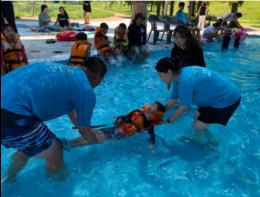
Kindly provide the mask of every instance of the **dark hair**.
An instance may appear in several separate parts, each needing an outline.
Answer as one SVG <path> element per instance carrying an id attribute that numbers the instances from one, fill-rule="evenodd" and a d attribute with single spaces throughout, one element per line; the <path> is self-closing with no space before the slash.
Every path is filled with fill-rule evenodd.
<path id="1" fill-rule="evenodd" d="M 96 74 L 101 74 L 99 75 L 104 76 L 106 74 L 107 70 L 106 65 L 102 59 L 96 56 L 91 56 L 93 57 L 90 57 L 86 60 L 84 61 L 82 66 L 88 69 L 93 73 Z"/>
<path id="2" fill-rule="evenodd" d="M 13 30 L 13 27 L 9 24 L 1 24 L 1 31 L 4 31 L 6 28 L 11 27 Z"/>
<path id="3" fill-rule="evenodd" d="M 215 27 L 220 27 L 221 25 L 221 23 L 217 22 L 212 25 Z M 223 22 L 224 25 L 224 23 L 227 24 L 227 22 Z"/>
<path id="4" fill-rule="evenodd" d="M 44 4 L 42 5 L 41 6 L 41 11 L 42 13 L 44 9 L 47 8 L 48 8 L 48 6 Z"/>
<path id="5" fill-rule="evenodd" d="M 167 111 L 166 110 L 165 106 L 161 103 L 157 101 L 155 102 L 158 106 L 157 110 L 158 108 L 158 111 L 163 112 Z"/>
<path id="6" fill-rule="evenodd" d="M 64 14 L 68 19 L 69 17 L 69 16 L 66 11 L 64 7 L 62 5 L 61 7 L 60 5 L 59 10 L 62 9 L 64 10 Z"/>
<path id="7" fill-rule="evenodd" d="M 179 5 L 180 6 L 184 7 L 185 5 L 185 3 L 184 2 L 180 2 Z"/>
<path id="8" fill-rule="evenodd" d="M 134 25 L 139 18 L 143 20 L 145 20 L 145 18 L 142 13 L 139 13 L 135 14 L 135 16 L 133 20 L 133 23 Z"/>
<path id="9" fill-rule="evenodd" d="M 188 27 L 183 25 L 179 25 L 175 28 L 174 33 L 174 34 L 178 33 L 182 35 L 180 36 L 184 36 L 186 38 L 186 42 L 185 44 L 187 49 L 188 49 L 199 46 L 199 43 L 198 42 L 191 33 L 190 29 L 188 29 Z"/>
<path id="10" fill-rule="evenodd" d="M 108 23 L 101 23 L 100 26 L 100 28 L 104 29 L 103 28 L 109 29 L 107 28 L 109 28 L 107 24 Z"/>
<path id="11" fill-rule="evenodd" d="M 223 26 L 227 26 L 228 25 L 227 22 L 223 22 L 222 25 Z"/>
<path id="12" fill-rule="evenodd" d="M 75 37 L 76 40 L 87 40 L 87 34 L 83 32 L 79 32 Z"/>
<path id="13" fill-rule="evenodd" d="M 237 14 L 236 12 L 236 16 L 239 18 L 242 17 L 242 13 L 238 12 Z"/>
<path id="14" fill-rule="evenodd" d="M 124 30 L 126 30 L 126 25 L 124 23 L 120 23 L 119 26 L 121 28 Z"/>
<path id="15" fill-rule="evenodd" d="M 161 58 L 157 63 L 155 69 L 158 71 L 156 72 L 161 72 L 165 73 L 169 70 L 171 70 L 173 72 L 178 74 L 181 68 L 177 63 L 177 61 L 176 60 L 169 57 L 163 57 L 165 58 Z"/>

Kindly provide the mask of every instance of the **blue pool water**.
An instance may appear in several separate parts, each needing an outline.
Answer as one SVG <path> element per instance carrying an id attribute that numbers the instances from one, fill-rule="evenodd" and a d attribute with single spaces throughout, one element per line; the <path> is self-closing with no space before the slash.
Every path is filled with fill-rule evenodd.
<path id="1" fill-rule="evenodd" d="M 19 175 L 17 181 L 10 185 L 4 185 L 1 192 L 5 197 L 56 196 L 107 196 L 147 196 L 151 197 L 166 196 L 175 196 L 179 197 L 190 196 L 260 196 L 260 79 L 260 37 L 250 37 L 241 46 L 239 50 L 231 48 L 225 52 L 221 52 L 219 43 L 214 43 L 204 46 L 205 59 L 208 67 L 221 73 L 235 82 L 242 92 L 242 103 L 226 127 L 214 125 L 209 128 L 220 144 L 216 149 L 203 149 L 199 144 L 183 143 L 178 140 L 179 137 L 191 135 L 193 131 L 191 127 L 192 119 L 195 109 L 191 109 L 181 118 L 171 125 L 160 126 L 156 128 L 157 144 L 154 150 L 149 149 L 147 145 L 147 133 L 136 135 L 126 140 L 117 141 L 76 149 L 70 152 L 65 152 L 64 157 L 70 172 L 66 179 L 61 181 L 51 179 L 47 174 L 44 168 L 44 161 L 37 159 L 32 159 Z M 154 52 L 146 63 L 139 65 L 121 65 L 111 66 L 103 84 L 95 90 L 97 97 L 97 103 L 92 121 L 93 125 L 111 123 L 117 116 L 156 100 L 165 102 L 170 93 L 159 79 L 154 69 L 155 64 L 159 58 L 170 55 L 170 50 L 166 49 L 162 51 Z M 71 129 L 72 125 L 66 116 L 48 122 L 49 127 L 60 137 L 70 138 L 79 135 L 76 131 Z M 11 155 L 14 151 L 1 146 L 1 174 L 6 171 Z"/>

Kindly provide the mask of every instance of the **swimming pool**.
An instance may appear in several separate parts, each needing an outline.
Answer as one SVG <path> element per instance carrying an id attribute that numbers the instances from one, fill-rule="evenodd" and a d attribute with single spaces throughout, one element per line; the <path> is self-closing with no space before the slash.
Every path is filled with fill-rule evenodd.
<path id="1" fill-rule="evenodd" d="M 240 87 L 242 94 L 242 103 L 226 127 L 214 125 L 209 128 L 221 145 L 214 149 L 204 149 L 198 145 L 190 143 L 182 143 L 177 139 L 182 136 L 187 136 L 192 134 L 191 126 L 194 109 L 193 108 L 174 124 L 156 127 L 157 139 L 156 147 L 152 152 L 147 145 L 147 133 L 136 135 L 126 140 L 117 141 L 76 149 L 70 152 L 65 152 L 64 157 L 70 172 L 66 179 L 62 181 L 55 181 L 47 176 L 44 167 L 44 161 L 37 159 L 32 159 L 22 172 L 18 176 L 17 181 L 10 185 L 4 185 L 1 191 L 2 195 L 10 197 L 51 196 L 118 196 L 178 196 L 255 196 L 260 195 L 260 104 L 260 37 L 250 37 L 236 50 L 231 48 L 223 53 L 220 49 L 220 43 L 211 43 L 204 47 L 205 58 L 208 67 L 226 75 Z M 164 50 L 153 53 L 146 63 L 139 65 L 118 65 L 109 67 L 109 71 L 102 85 L 95 90 L 97 95 L 97 103 L 92 121 L 93 125 L 111 123 L 117 116 L 156 100 L 165 102 L 170 93 L 159 79 L 154 69 L 155 64 L 160 57 L 170 55 L 170 50 Z M 49 127 L 59 136 L 69 138 L 79 135 L 72 128 L 66 116 L 48 122 Z M 6 171 L 10 156 L 14 151 L 1 147 L 1 174 Z"/>

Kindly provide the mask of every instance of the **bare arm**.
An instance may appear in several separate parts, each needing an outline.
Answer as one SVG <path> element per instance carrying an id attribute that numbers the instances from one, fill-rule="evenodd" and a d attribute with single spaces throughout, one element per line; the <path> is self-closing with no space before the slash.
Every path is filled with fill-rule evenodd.
<path id="1" fill-rule="evenodd" d="M 165 105 L 166 111 L 170 109 L 176 102 L 176 99 L 172 99 L 168 101 Z"/>
<path id="2" fill-rule="evenodd" d="M 178 118 L 186 111 L 187 111 L 188 107 L 189 106 L 179 106 L 173 115 L 172 114 L 168 120 L 170 124 L 171 123 L 173 122 Z"/>

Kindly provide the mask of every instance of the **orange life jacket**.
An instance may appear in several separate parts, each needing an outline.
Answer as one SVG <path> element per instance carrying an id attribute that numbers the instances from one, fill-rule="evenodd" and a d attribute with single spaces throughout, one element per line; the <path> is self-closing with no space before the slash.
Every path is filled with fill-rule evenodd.
<path id="1" fill-rule="evenodd" d="M 125 123 L 123 123 L 121 127 L 124 133 L 128 134 L 132 134 L 132 133 L 141 131 L 150 127 L 153 126 L 160 124 L 161 121 L 164 113 L 159 111 L 155 111 L 149 112 L 147 106 L 145 106 L 139 110 L 136 110 L 128 114 L 129 118 L 128 116 L 127 119 Z"/>
<path id="2" fill-rule="evenodd" d="M 1 62 L 1 73 L 6 73 L 11 71 L 15 69 L 24 65 L 28 64 L 27 58 L 25 53 L 23 44 L 21 43 L 19 33 L 18 35 L 17 33 L 12 41 L 13 43 L 11 44 L 11 40 L 8 39 L 5 35 L 1 33 L 1 51 L 3 60 Z"/>
<path id="3" fill-rule="evenodd" d="M 87 58 L 86 55 L 90 49 L 91 47 L 91 43 L 86 40 L 82 41 L 76 41 L 74 45 L 72 46 L 71 51 L 71 56 L 69 60 L 69 65 L 76 66 L 82 66 L 83 63 L 86 58 Z"/>
<path id="4" fill-rule="evenodd" d="M 96 28 L 96 32 L 94 36 L 94 45 L 95 47 L 98 51 L 98 53 L 103 54 L 111 51 L 112 48 L 109 45 L 109 41 L 107 36 L 103 34 L 103 32 L 102 28 L 98 27 Z"/>

